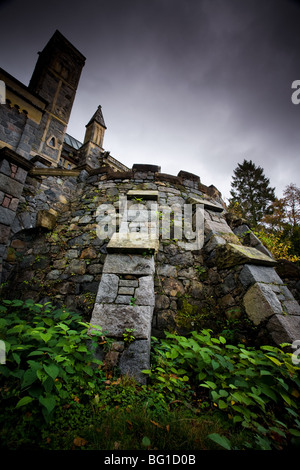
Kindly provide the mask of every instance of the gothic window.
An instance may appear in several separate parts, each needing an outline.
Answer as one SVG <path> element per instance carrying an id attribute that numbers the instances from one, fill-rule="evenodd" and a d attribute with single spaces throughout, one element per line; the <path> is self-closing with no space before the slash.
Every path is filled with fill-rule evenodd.
<path id="1" fill-rule="evenodd" d="M 47 145 L 52 148 L 55 149 L 57 148 L 57 140 L 55 136 L 50 136 L 48 140 L 47 141 Z"/>

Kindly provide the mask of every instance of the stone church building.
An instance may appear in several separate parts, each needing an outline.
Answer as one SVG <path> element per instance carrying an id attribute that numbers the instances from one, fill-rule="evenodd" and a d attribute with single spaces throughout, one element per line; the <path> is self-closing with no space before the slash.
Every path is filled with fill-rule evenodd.
<path id="1" fill-rule="evenodd" d="M 0 114 L 0 268 L 2 298 L 32 299 L 40 303 L 49 302 L 83 314 L 92 326 L 98 325 L 114 340 L 108 353 L 99 352 L 108 366 L 119 367 L 121 372 L 133 375 L 141 382 L 145 380 L 141 370 L 149 367 L 151 334 L 161 338 L 166 330 L 182 334 L 208 327 L 216 334 L 228 329 L 235 332 L 239 340 L 247 343 L 250 337 L 255 342 L 291 343 L 300 338 L 300 307 L 293 292 L 276 272 L 276 262 L 243 220 L 234 220 L 228 214 L 220 193 L 214 186 L 202 184 L 199 176 L 183 170 L 176 175 L 162 173 L 158 165 L 135 163 L 131 169 L 104 150 L 105 123 L 101 106 L 97 108 L 86 126 L 84 142 L 80 142 L 66 132 L 85 57 L 57 30 L 39 55 L 29 85 L 25 85 L 0 68 L 0 79 L 5 98 L 1 95 Z M 124 342 L 124 333 L 129 330 L 136 338 L 127 348 Z"/>

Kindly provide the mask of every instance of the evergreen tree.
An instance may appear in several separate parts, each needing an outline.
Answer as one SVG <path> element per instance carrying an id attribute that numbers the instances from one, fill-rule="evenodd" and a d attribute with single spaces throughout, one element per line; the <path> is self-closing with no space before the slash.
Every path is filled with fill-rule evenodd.
<path id="1" fill-rule="evenodd" d="M 234 172 L 231 184 L 232 188 L 230 192 L 232 197 L 230 200 L 231 205 L 238 203 L 241 209 L 243 217 L 248 221 L 252 227 L 256 228 L 262 219 L 267 214 L 270 205 L 275 199 L 275 188 L 271 188 L 269 179 L 265 177 L 263 170 L 260 166 L 257 167 L 252 161 L 248 161 L 244 159 L 243 163 L 238 165 Z"/>

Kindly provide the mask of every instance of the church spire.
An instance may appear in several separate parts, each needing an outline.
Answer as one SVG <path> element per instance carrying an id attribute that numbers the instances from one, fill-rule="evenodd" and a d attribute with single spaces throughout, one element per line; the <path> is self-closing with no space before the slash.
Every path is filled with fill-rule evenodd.
<path id="1" fill-rule="evenodd" d="M 102 112 L 101 106 L 99 105 L 96 111 L 86 126 L 86 131 L 84 140 L 84 144 L 89 143 L 89 142 L 99 147 L 103 151 L 103 143 L 104 135 L 106 128 Z"/>
<path id="2" fill-rule="evenodd" d="M 102 109 L 101 105 L 99 105 L 96 111 L 92 117 L 89 122 L 86 126 L 87 127 L 94 121 L 95 121 L 99 124 L 106 129 L 106 127 L 103 116 Z"/>

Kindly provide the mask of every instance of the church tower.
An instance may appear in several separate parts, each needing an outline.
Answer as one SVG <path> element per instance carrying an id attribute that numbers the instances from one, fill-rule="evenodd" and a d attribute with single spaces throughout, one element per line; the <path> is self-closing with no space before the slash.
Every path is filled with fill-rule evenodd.
<path id="1" fill-rule="evenodd" d="M 56 166 L 60 156 L 66 130 L 69 120 L 82 69 L 85 63 L 85 57 L 57 30 L 39 55 L 28 89 L 48 102 L 41 123 L 39 127 L 39 131 L 32 149 L 37 154 L 42 156 Z"/>

